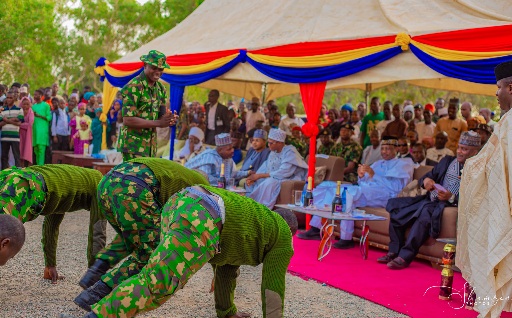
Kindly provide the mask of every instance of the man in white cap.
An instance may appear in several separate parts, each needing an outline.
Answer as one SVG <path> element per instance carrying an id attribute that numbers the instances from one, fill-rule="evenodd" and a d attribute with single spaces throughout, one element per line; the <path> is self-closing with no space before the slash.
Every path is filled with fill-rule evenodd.
<path id="1" fill-rule="evenodd" d="M 408 105 L 404 107 L 404 114 L 403 116 L 405 121 L 408 123 L 413 119 L 414 110 L 414 106 L 412 105 Z"/>
<path id="2" fill-rule="evenodd" d="M 183 159 L 186 161 L 191 159 L 197 155 L 205 150 L 206 148 L 203 143 L 204 139 L 204 132 L 200 128 L 196 127 L 192 127 L 189 132 L 188 137 L 186 141 L 184 146 L 179 153 L 178 157 L 181 161 Z"/>
<path id="3" fill-rule="evenodd" d="M 307 173 L 308 166 L 294 146 L 290 145 L 285 145 L 286 132 L 280 129 L 271 129 L 268 138 L 268 144 L 271 152 L 268 158 L 256 172 L 256 173 L 247 178 L 246 184 L 249 195 L 254 200 L 271 208 L 274 206 L 280 191 L 281 183 L 286 180 L 305 180 Z"/>
<path id="4" fill-rule="evenodd" d="M 349 193 L 353 198 L 352 206 L 357 208 L 362 207 L 384 207 L 389 199 L 396 197 L 401 190 L 409 183 L 412 178 L 414 168 L 414 164 L 412 160 L 404 160 L 396 157 L 397 147 L 398 140 L 393 137 L 383 137 L 381 144 L 381 155 L 383 159 L 377 161 L 370 166 L 362 164 L 357 168 L 358 180 L 358 185 L 344 185 Z M 336 183 L 332 182 L 323 182 L 313 190 L 316 205 L 331 204 L 335 195 L 336 187 Z M 354 242 L 352 239 L 354 228 L 354 221 L 340 221 L 340 240 L 332 246 L 335 248 L 342 249 L 348 249 L 354 247 Z M 311 227 L 308 231 L 298 234 L 297 237 L 301 239 L 312 240 L 320 240 L 321 218 L 314 216 L 310 223 Z"/>
<path id="5" fill-rule="evenodd" d="M 270 151 L 266 146 L 267 136 L 267 132 L 262 129 L 258 129 L 254 131 L 253 137 L 250 139 L 251 147 L 248 151 L 242 166 L 241 171 L 257 171 L 261 166 L 268 158 Z"/>
<path id="6" fill-rule="evenodd" d="M 512 244 L 509 243 L 512 232 L 511 203 L 510 199 L 512 195 L 510 187 L 512 153 L 510 148 L 511 138 L 512 117 L 508 112 L 512 107 L 512 61 L 499 64 L 494 70 L 497 84 L 496 96 L 501 110 L 501 119 L 495 124 L 493 133 L 478 155 L 468 160 L 465 164 L 460 187 L 460 202 L 458 212 L 456 265 L 460 268 L 465 281 L 470 282 L 480 301 L 476 301 L 474 308 L 481 317 L 500 317 L 502 310 L 509 311 L 512 306 L 511 296 L 512 286 Z M 492 301 L 481 301 L 489 298 Z"/>
<path id="7" fill-rule="evenodd" d="M 236 166 L 232 158 L 233 158 L 234 151 L 230 134 L 226 133 L 222 133 L 215 136 L 215 140 L 216 148 L 206 150 L 188 161 L 184 166 L 191 169 L 197 169 L 202 171 L 206 174 L 211 185 L 217 185 L 220 177 L 221 169 L 221 164 L 224 164 L 225 170 L 225 179 L 234 178 L 235 180 L 239 180 L 253 174 L 253 171 L 236 171 Z"/>

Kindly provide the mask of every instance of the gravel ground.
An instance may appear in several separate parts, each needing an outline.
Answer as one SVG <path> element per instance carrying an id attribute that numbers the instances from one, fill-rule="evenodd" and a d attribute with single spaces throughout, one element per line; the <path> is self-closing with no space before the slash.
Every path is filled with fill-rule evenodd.
<path id="1" fill-rule="evenodd" d="M 73 303 L 73 299 L 82 289 L 76 284 L 86 269 L 85 251 L 87 238 L 86 227 L 88 220 L 88 212 L 68 213 L 61 226 L 58 254 L 58 271 L 67 277 L 57 285 L 53 285 L 42 279 L 44 264 L 40 243 L 41 235 L 42 217 L 26 224 L 27 234 L 27 241 L 21 252 L 5 266 L 0 268 L 0 318 L 31 318 L 58 317 L 60 313 L 74 314 L 77 318 L 83 316 L 84 312 Z M 286 300 L 285 317 L 348 317 L 407 317 L 401 314 L 366 300 L 331 287 L 325 286 L 314 281 L 306 281 L 298 277 L 288 274 Z M 159 309 L 139 317 L 202 317 L 215 318 L 213 295 L 208 293 L 212 277 L 211 267 L 206 266 L 192 278 L 184 289 L 180 291 Z M 235 300 L 239 310 L 252 313 L 252 317 L 262 317 L 260 296 L 261 266 L 255 267 L 246 266 L 241 268 L 241 275 L 238 281 Z M 109 227 L 109 240 L 113 235 L 113 230 Z"/>

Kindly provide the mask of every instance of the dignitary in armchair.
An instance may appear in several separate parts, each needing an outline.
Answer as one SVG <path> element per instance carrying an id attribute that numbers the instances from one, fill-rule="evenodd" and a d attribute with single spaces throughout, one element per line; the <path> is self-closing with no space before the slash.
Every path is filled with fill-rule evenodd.
<path id="1" fill-rule="evenodd" d="M 215 136 L 215 140 L 216 148 L 206 150 L 188 161 L 184 166 L 191 169 L 197 169 L 202 171 L 206 174 L 211 185 L 217 185 L 221 170 L 221 164 L 224 164 L 225 170 L 225 179 L 233 178 L 239 180 L 248 176 L 254 173 L 254 171 L 236 171 L 236 167 L 233 158 L 234 151 L 231 136 L 227 133 L 223 133 Z"/>
<path id="2" fill-rule="evenodd" d="M 255 130 L 252 138 L 250 139 L 251 143 L 251 147 L 247 153 L 244 161 L 242 165 L 241 171 L 257 171 L 268 158 L 270 151 L 266 146 L 267 136 L 267 132 L 262 129 Z"/>
<path id="3" fill-rule="evenodd" d="M 290 145 L 285 145 L 286 133 L 280 129 L 270 129 L 268 144 L 271 152 L 267 160 L 254 174 L 247 178 L 246 187 L 249 193 L 249 197 L 260 203 L 270 208 L 274 206 L 280 191 L 281 183 L 286 180 L 305 180 L 308 168 L 307 164 L 300 155 L 295 147 Z"/>
<path id="4" fill-rule="evenodd" d="M 399 198 L 394 198 L 389 200 L 386 208 L 390 215 L 389 233 L 390 241 L 388 254 L 378 259 L 378 263 L 384 263 L 391 269 L 403 269 L 409 266 L 423 244 L 430 237 L 437 238 L 440 234 L 442 214 L 445 207 L 458 205 L 460 178 L 465 160 L 477 154 L 480 148 L 480 134 L 471 131 L 462 133 L 460 138 L 456 157 L 446 156 L 428 173 L 417 182 L 429 193 L 422 196 Z M 405 239 L 405 231 L 411 226 L 409 234 Z"/>
<path id="5" fill-rule="evenodd" d="M 353 199 L 352 207 L 385 207 L 388 199 L 396 197 L 403 188 L 409 183 L 412 178 L 414 168 L 414 164 L 412 160 L 403 160 L 396 157 L 397 140 L 389 136 L 383 138 L 381 145 L 381 154 L 383 159 L 376 162 L 370 166 L 362 164 L 357 168 L 358 180 L 358 185 L 344 185 Z M 336 187 L 336 183 L 332 182 L 324 182 L 314 189 L 313 194 L 315 201 L 315 205 L 331 204 L 335 195 Z M 334 244 L 333 247 L 341 249 L 347 249 L 355 246 L 352 237 L 354 229 L 354 221 L 340 221 L 340 241 Z M 314 216 L 310 222 L 311 228 L 307 231 L 296 235 L 302 239 L 320 239 L 321 218 Z"/>

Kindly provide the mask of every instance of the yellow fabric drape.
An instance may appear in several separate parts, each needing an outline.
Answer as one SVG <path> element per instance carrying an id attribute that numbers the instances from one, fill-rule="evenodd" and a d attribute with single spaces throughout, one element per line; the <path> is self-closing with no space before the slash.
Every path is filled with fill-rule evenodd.
<path id="1" fill-rule="evenodd" d="M 459 51 L 450 50 L 432 46 L 431 45 L 423 44 L 414 40 L 411 40 L 411 44 L 412 44 L 425 53 L 433 57 L 441 60 L 452 61 L 462 61 L 479 60 L 499 57 L 512 55 L 512 51 L 479 52 Z"/>
<path id="2" fill-rule="evenodd" d="M 119 89 L 111 85 L 105 77 L 103 88 L 103 106 L 102 113 L 100 117 L 100 122 L 104 123 L 103 127 L 102 142 L 101 149 L 103 150 L 107 149 L 107 125 L 105 125 L 107 122 L 107 116 L 114 100 Z"/>

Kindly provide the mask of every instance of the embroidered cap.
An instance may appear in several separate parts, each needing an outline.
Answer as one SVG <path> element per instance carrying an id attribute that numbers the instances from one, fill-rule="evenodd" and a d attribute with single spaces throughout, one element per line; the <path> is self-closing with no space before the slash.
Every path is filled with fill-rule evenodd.
<path id="1" fill-rule="evenodd" d="M 215 136 L 215 143 L 217 147 L 229 145 L 233 144 L 232 143 L 231 136 L 227 133 L 222 133 Z"/>
<path id="2" fill-rule="evenodd" d="M 397 146 L 398 142 L 398 141 L 395 137 L 391 136 L 384 136 L 382 139 L 381 145 L 388 145 Z"/>
<path id="3" fill-rule="evenodd" d="M 495 75 L 496 79 L 497 82 L 504 78 L 512 77 L 512 61 L 508 61 L 508 62 L 501 63 L 496 66 L 494 70 Z"/>
<path id="4" fill-rule="evenodd" d="M 490 134 L 492 134 L 493 130 L 494 129 L 490 126 L 489 125 L 480 123 L 477 127 L 476 130 L 482 130 Z"/>
<path id="5" fill-rule="evenodd" d="M 286 133 L 282 130 L 280 129 L 272 128 L 269 133 L 268 138 L 279 142 L 285 142 L 286 137 Z"/>
<path id="6" fill-rule="evenodd" d="M 473 131 L 466 131 L 468 132 L 463 132 L 460 137 L 459 144 L 460 145 L 464 145 L 472 147 L 480 147 L 481 145 L 481 138 L 479 134 L 477 132 Z"/>
<path id="7" fill-rule="evenodd" d="M 268 139 L 267 138 L 267 132 L 265 130 L 261 129 L 256 129 L 258 130 L 255 130 L 253 134 L 253 138 L 260 138 L 264 140 Z"/>

